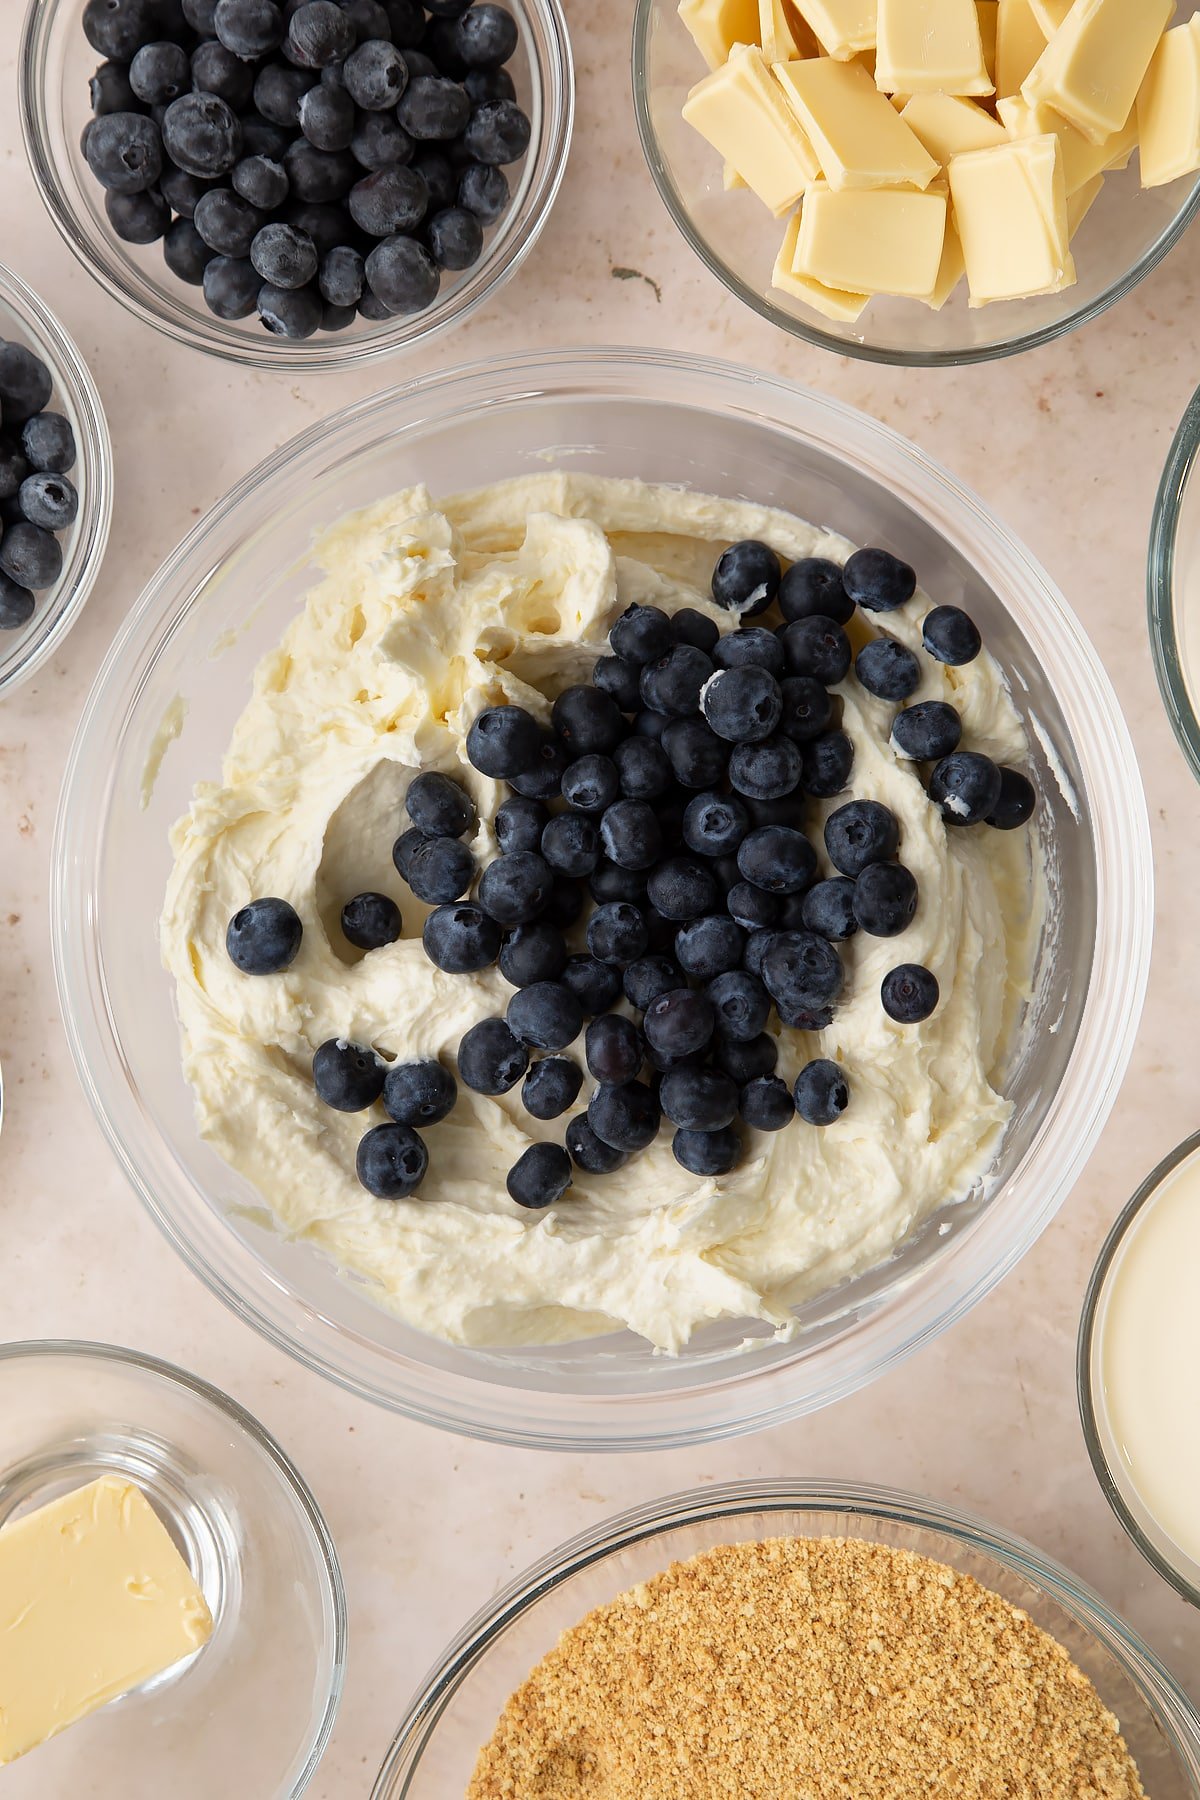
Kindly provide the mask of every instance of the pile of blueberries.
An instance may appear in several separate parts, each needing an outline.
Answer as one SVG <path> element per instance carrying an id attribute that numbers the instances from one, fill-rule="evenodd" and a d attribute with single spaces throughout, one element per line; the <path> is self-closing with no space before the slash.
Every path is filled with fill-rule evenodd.
<path id="1" fill-rule="evenodd" d="M 175 0 L 87 0 L 82 28 L 104 60 L 90 81 L 93 113 L 81 143 L 90 170 L 104 189 L 107 218 L 118 237 L 141 246 L 161 240 L 167 266 L 181 280 L 201 286 L 209 310 L 226 321 L 257 315 L 268 332 L 291 339 L 424 310 L 435 300 L 444 271 L 464 271 L 480 259 L 486 227 L 498 220 L 510 201 L 505 166 L 523 157 L 531 130 L 505 65 L 516 49 L 519 31 L 509 11 L 485 0 Z"/>
<path id="2" fill-rule="evenodd" d="M 15 630 L 27 624 L 36 609 L 35 591 L 49 589 L 58 581 L 64 559 L 57 534 L 72 525 L 78 512 L 78 494 L 68 474 L 77 459 L 73 429 L 67 417 L 47 409 L 53 395 L 53 379 L 45 362 L 24 344 L 0 338 L 0 630 Z"/>
<path id="3" fill-rule="evenodd" d="M 736 1120 L 756 1130 L 833 1123 L 850 1103 L 845 1072 L 824 1057 L 807 1063 L 791 1088 L 775 1073 L 778 1046 L 769 1021 L 812 1032 L 829 1026 L 845 982 L 839 944 L 858 930 L 885 939 L 902 935 L 918 907 L 917 881 L 901 862 L 899 821 L 880 802 L 851 798 L 828 813 L 823 832 L 827 875 L 805 830 L 813 800 L 832 800 L 849 786 L 854 756 L 832 689 L 853 673 L 868 693 L 898 705 L 890 736 L 895 753 L 926 765 L 927 793 L 949 827 L 1018 828 L 1032 816 L 1036 794 L 1025 775 L 960 746 L 961 717 L 942 701 L 905 706 L 921 681 L 918 656 L 884 633 L 854 654 L 845 627 L 856 607 L 885 614 L 913 598 L 914 570 L 883 549 L 858 550 L 843 566 L 813 557 L 783 568 L 771 547 L 749 539 L 727 549 L 713 571 L 713 598 L 742 618 L 727 635 L 697 610 L 631 605 L 616 622 L 589 684 L 570 686 L 554 700 L 549 731 L 519 705 L 482 711 L 467 732 L 466 755 L 477 771 L 511 787 L 493 821 L 500 854 L 479 872 L 465 839 L 476 827 L 475 807 L 459 782 L 434 771 L 415 776 L 405 797 L 410 824 L 393 847 L 394 864 L 417 898 L 433 907 L 423 926 L 424 951 L 440 970 L 467 975 L 496 963 L 515 990 L 505 1013 L 469 1028 L 458 1047 L 458 1079 L 480 1094 L 501 1095 L 521 1081 L 524 1107 L 542 1121 L 565 1114 L 579 1098 L 584 1072 L 564 1051 L 581 1035 L 594 1092 L 559 1144 L 534 1143 L 508 1172 L 508 1193 L 522 1207 L 545 1208 L 570 1186 L 572 1163 L 591 1175 L 613 1172 L 670 1122 L 676 1160 L 699 1177 L 728 1173 L 742 1153 Z M 458 1096 L 455 1078 L 436 1061 L 388 1065 L 368 1046 L 333 1039 L 313 1059 L 317 1093 L 334 1108 L 357 1112 L 381 1099 L 393 1123 L 369 1130 L 358 1147 L 358 1179 L 378 1197 L 399 1198 L 417 1188 L 429 1160 L 417 1128 L 445 1118 Z M 284 900 L 259 899 L 238 913 L 229 927 L 230 956 L 251 974 L 287 966 L 300 944 L 300 920 Z M 938 1006 L 938 981 L 926 967 L 901 962 L 881 982 L 881 1006 L 899 1026 L 916 1025 Z M 969 663 L 982 649 L 977 628 L 960 608 L 941 606 L 923 621 L 924 650 L 945 664 Z M 346 904 L 341 921 L 348 940 L 368 951 L 400 936 L 401 912 L 387 896 L 363 893 Z M 582 921 L 587 950 L 570 951 L 566 934 Z M 778 605 L 780 624 L 748 623 Z"/>

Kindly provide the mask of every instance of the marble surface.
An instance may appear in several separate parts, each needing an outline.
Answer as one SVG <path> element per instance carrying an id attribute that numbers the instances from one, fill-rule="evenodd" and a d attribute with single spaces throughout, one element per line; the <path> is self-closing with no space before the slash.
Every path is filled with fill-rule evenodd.
<path id="1" fill-rule="evenodd" d="M 1200 796 L 1173 742 L 1155 689 L 1144 625 L 1144 558 L 1153 494 L 1171 436 L 1200 371 L 1200 231 L 1112 313 L 1061 343 L 1015 361 L 948 372 L 898 372 L 836 358 L 781 337 L 726 296 L 673 231 L 641 162 L 627 89 L 625 9 L 567 0 L 581 80 L 577 136 L 564 190 L 536 254 L 491 309 L 426 354 L 354 374 L 306 379 L 249 375 L 176 347 L 129 317 L 83 274 L 46 219 L 27 168 L 16 121 L 17 0 L 0 5 L 0 253 L 57 311 L 91 365 L 105 401 L 117 455 L 118 498 L 107 564 L 84 616 L 55 659 L 3 706 L 0 728 L 0 1052 L 7 1092 L 0 1164 L 3 1337 L 82 1336 L 127 1343 L 180 1362 L 235 1393 L 294 1454 L 323 1507 L 340 1551 L 348 1590 L 351 1642 L 347 1689 L 331 1746 L 309 1792 L 322 1800 L 365 1795 L 413 1687 L 463 1620 L 528 1561 L 622 1506 L 704 1482 L 754 1475 L 828 1475 L 896 1484 L 978 1508 L 1070 1565 L 1140 1629 L 1200 1702 L 1200 1619 L 1141 1563 L 1109 1514 L 1084 1453 L 1073 1390 L 1075 1330 L 1085 1279 L 1110 1220 L 1152 1164 L 1198 1123 L 1191 1007 L 1199 1003 Z M 1158 881 L 1157 940 L 1150 994 L 1131 1071 L 1100 1145 L 1063 1212 L 1013 1276 L 963 1323 L 887 1379 L 821 1415 L 743 1441 L 672 1455 L 585 1459 L 491 1449 L 409 1424 L 341 1394 L 240 1325 L 183 1267 L 139 1207 L 86 1109 L 69 1062 L 54 992 L 48 938 L 49 852 L 59 781 L 73 727 L 102 652 L 139 588 L 193 520 L 254 462 L 313 420 L 401 376 L 506 349 L 599 342 L 666 345 L 745 360 L 830 392 L 904 431 L 976 488 L 1042 561 L 1083 618 L 1114 679 L 1133 732 L 1151 804 Z M 125 1791 L 116 1770 L 96 1773 L 98 1795 Z M 632 266 L 649 280 L 614 278 Z"/>

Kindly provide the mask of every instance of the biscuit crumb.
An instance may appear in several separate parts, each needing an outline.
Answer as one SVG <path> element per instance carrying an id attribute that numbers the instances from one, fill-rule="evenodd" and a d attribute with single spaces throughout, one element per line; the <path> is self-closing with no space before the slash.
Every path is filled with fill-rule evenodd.
<path id="1" fill-rule="evenodd" d="M 510 1699 L 468 1785 L 467 1800 L 830 1800 L 998 1800 L 1146 1800 L 1116 1720 L 1064 1648 L 1015 1607 L 961 1572 L 911 1552 L 856 1540 L 795 1538 L 722 1546 L 680 1563 L 595 1611 L 566 1633 Z"/>

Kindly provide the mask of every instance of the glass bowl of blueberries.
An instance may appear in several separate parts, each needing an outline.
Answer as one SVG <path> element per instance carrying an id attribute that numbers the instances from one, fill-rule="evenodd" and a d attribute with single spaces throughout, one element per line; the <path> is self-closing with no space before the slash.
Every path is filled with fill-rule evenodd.
<path id="1" fill-rule="evenodd" d="M 472 314 L 521 264 L 539 236 L 565 169 L 573 116 L 573 74 L 568 33 L 558 0 L 290 0 L 30 0 L 21 57 L 22 117 L 31 163 L 51 216 L 67 243 L 102 286 L 141 318 L 177 340 L 246 366 L 311 371 L 356 364 L 421 342 Z"/>
<path id="2" fill-rule="evenodd" d="M 198 1275 L 240 1315 L 310 1366 L 378 1403 L 441 1428 L 532 1447 L 642 1449 L 709 1440 L 796 1417 L 867 1383 L 959 1318 L 1014 1266 L 1065 1200 L 1112 1106 L 1131 1050 L 1147 975 L 1153 915 L 1148 823 L 1132 745 L 1112 689 L 1080 626 L 1041 569 L 967 490 L 889 428 L 824 396 L 727 364 L 659 351 L 593 349 L 501 357 L 388 390 L 314 426 L 246 476 L 169 557 L 130 613 L 87 702 L 66 774 L 54 849 L 53 942 L 60 998 L 78 1074 L 112 1146 L 151 1214 Z M 174 861 L 169 832 L 220 765 L 261 659 L 274 650 L 317 579 L 311 535 L 419 483 L 441 498 L 517 477 L 546 480 L 549 445 L 557 468 L 707 495 L 785 509 L 869 549 L 840 582 L 894 607 L 913 586 L 972 621 L 1002 672 L 1028 741 L 1012 825 L 1024 826 L 1035 801 L 1032 835 L 1004 837 L 1045 875 L 1033 967 L 992 1078 L 1013 1106 L 985 1180 L 943 1198 L 883 1261 L 797 1304 L 790 1335 L 742 1317 L 711 1318 L 673 1355 L 619 1328 L 534 1344 L 448 1342 L 410 1326 L 301 1233 L 277 1229 L 258 1189 L 202 1138 L 181 1054 L 173 984 L 160 965 L 158 923 Z M 482 969 L 472 937 L 512 913 L 510 884 L 541 872 L 496 825 L 502 856 L 486 862 L 475 905 L 441 905 L 440 874 L 462 856 L 462 796 L 401 769 L 394 816 L 361 899 L 379 895 L 440 969 Z M 336 956 L 335 931 L 385 957 L 400 926 L 344 909 L 339 923 L 297 916 L 276 896 L 277 921 L 230 909 L 224 948 L 253 971 L 283 968 L 304 932 L 304 956 Z M 323 1045 L 335 1068 L 313 1067 L 321 1134 L 345 1128 L 346 1168 L 371 1145 L 384 1153 L 358 1176 L 371 1193 L 407 1194 L 423 1133 L 338 1110 L 337 1082 L 356 1075 L 354 1045 Z M 613 1098 L 598 1075 L 586 1118 L 558 1119 L 552 1168 L 511 1167 L 502 1158 L 494 1201 L 504 1218 L 540 1226 L 543 1177 L 560 1186 L 563 1136 L 579 1167 L 604 1144 L 643 1120 L 599 1116 Z M 496 1018 L 460 1040 L 458 1083 L 517 1102 L 521 1046 Z M 601 935 L 635 928 L 635 907 L 594 896 L 572 915 L 587 937 L 586 978 L 621 948 Z M 426 1142 L 432 1169 L 447 1097 L 384 1090 L 390 1116 L 434 1120 Z M 645 876 L 657 912 L 687 920 L 665 888 L 705 874 L 674 857 Z M 754 557 L 722 555 L 703 573 L 753 599 Z M 507 767 L 508 749 L 480 714 L 466 751 L 476 766 Z M 695 683 L 708 659 L 681 635 L 661 678 Z M 795 1108 L 809 1124 L 845 1103 L 816 1073 Z M 883 1004 L 893 1019 L 920 1019 L 928 1005 L 918 975 Z M 706 754 L 703 723 L 681 715 L 665 754 Z M 779 996 L 797 971 L 769 932 L 763 978 Z M 645 1039 L 676 1029 L 683 1014 L 646 993 Z M 612 713 L 595 684 L 556 696 L 560 726 L 577 705 Z M 514 801 L 561 756 L 549 736 L 526 775 L 514 774 Z M 787 704 L 832 710 L 834 694 L 801 678 Z M 806 771 L 804 794 L 844 792 L 846 772 Z M 500 975 L 521 987 L 514 942 L 499 951 Z M 994 821 L 1002 802 L 999 773 L 979 804 Z M 976 801 L 964 793 L 939 795 L 943 818 Z M 620 1059 L 628 1032 L 615 1024 L 603 1052 Z M 886 890 L 874 901 L 906 909 L 912 896 Z M 887 670 L 868 674 L 875 689 L 893 691 Z M 706 717 L 732 682 L 698 702 Z M 570 1231 L 570 1193 L 563 1195 L 558 1227 Z M 818 1021 L 796 1018 L 801 1045 Z M 517 1077 L 493 1065 L 516 1055 Z M 448 1265 L 467 1267 L 468 1241 Z"/>
<path id="3" fill-rule="evenodd" d="M 17 275 L 0 265 L 0 695 L 18 686 L 52 654 L 75 622 L 96 580 L 107 543 L 113 498 L 113 456 L 101 401 L 90 372 L 60 323 Z"/>

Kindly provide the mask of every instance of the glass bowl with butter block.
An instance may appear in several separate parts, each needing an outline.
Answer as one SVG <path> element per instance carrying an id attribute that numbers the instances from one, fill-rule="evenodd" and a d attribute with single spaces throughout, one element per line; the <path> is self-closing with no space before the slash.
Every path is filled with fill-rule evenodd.
<path id="1" fill-rule="evenodd" d="M 633 33 L 633 82 L 640 135 L 650 170 L 674 222 L 708 267 L 745 303 L 787 332 L 841 353 L 901 365 L 951 364 L 996 358 L 1045 343 L 1093 318 L 1131 289 L 1177 242 L 1200 203 L 1200 26 L 1192 0 L 1183 0 L 1169 34 L 1173 0 L 998 0 L 942 0 L 933 8 L 886 0 L 637 0 Z"/>
<path id="2" fill-rule="evenodd" d="M 1200 1433 L 1194 1401 L 1194 1381 L 1200 1338 L 1193 1279 L 1200 1238 L 1200 1136 L 1198 1132 L 1179 1145 L 1151 1172 L 1115 1222 L 1098 1259 L 1086 1296 L 1078 1341 L 1078 1393 L 1086 1441 L 1097 1477 L 1115 1515 L 1143 1556 L 1187 1599 L 1200 1607 L 1200 1527 L 1195 1503 L 1200 1470 Z"/>
<path id="3" fill-rule="evenodd" d="M 188 1372 L 131 1350 L 87 1342 L 35 1341 L 0 1346 L 0 1756 L 5 1794 L 16 1800 L 117 1792 L 206 1800 L 223 1793 L 289 1800 L 306 1790 L 328 1740 L 341 1694 L 346 1642 L 345 1604 L 337 1557 L 315 1500 L 284 1452 L 237 1403 Z"/>
<path id="4" fill-rule="evenodd" d="M 655 351 L 593 350 L 500 358 L 383 393 L 318 425 L 247 476 L 172 555 L 132 611 L 86 707 L 66 779 L 55 844 L 54 933 L 58 981 L 77 1069 L 110 1142 L 153 1216 L 195 1270 L 246 1320 L 349 1389 L 431 1424 L 520 1445 L 601 1449 L 661 1447 L 745 1431 L 820 1407 L 874 1377 L 962 1314 L 1017 1261 L 1062 1203 L 1112 1103 L 1128 1056 L 1145 983 L 1151 927 L 1151 856 L 1135 760 L 1113 693 L 1079 626 L 1044 574 L 966 490 L 889 429 L 828 399 L 737 366 Z M 159 963 L 158 922 L 174 860 L 169 835 L 200 779 L 216 770 L 259 663 L 301 608 L 316 574 L 309 560 L 313 530 L 419 483 L 440 496 L 553 470 L 663 484 L 664 492 L 737 497 L 829 522 L 855 541 L 901 545 L 927 588 L 973 614 L 1028 727 L 1028 768 L 1040 794 L 1037 846 L 1048 889 L 1028 998 L 996 1077 L 1014 1112 L 987 1179 L 966 1194 L 947 1192 L 891 1257 L 799 1304 L 783 1329 L 727 1312 L 702 1324 L 675 1355 L 583 1308 L 562 1303 L 495 1331 L 501 1293 L 464 1343 L 414 1328 L 326 1254 L 315 1232 L 279 1229 L 260 1189 L 205 1140 L 182 1064 L 173 984 Z M 568 600 L 549 585 L 530 655 L 577 654 Z M 378 882 L 394 881 L 390 800 Z M 503 1167 L 479 1204 L 507 1211 Z M 503 1142 L 513 1119 L 493 1109 L 481 1131 Z M 410 938 L 423 929 L 411 893 L 398 892 Z M 470 1239 L 439 1266 L 463 1266 Z"/>
<path id="5" fill-rule="evenodd" d="M 1200 1719 L 1183 1691 L 1142 1640 L 1090 1588 L 1028 1543 L 956 1507 L 880 1487 L 834 1482 L 762 1480 L 705 1488 L 648 1503 L 618 1515 L 557 1548 L 487 1602 L 454 1639 L 411 1703 L 373 1789 L 373 1800 L 440 1800 L 467 1792 L 480 1750 L 509 1699 L 562 1636 L 594 1610 L 681 1562 L 723 1546 L 750 1546 L 779 1538 L 848 1539 L 915 1554 L 967 1575 L 1022 1612 L 1063 1647 L 1115 1717 L 1152 1800 L 1194 1800 L 1200 1793 Z M 855 1796 L 885 1791 L 865 1783 Z M 1071 1793 L 1102 1792 L 1098 1787 L 1071 1787 Z M 786 1779 L 772 1792 L 795 1793 Z M 1124 1782 L 1102 1791 L 1126 1793 Z"/>
<path id="6" fill-rule="evenodd" d="M 1147 578 L 1147 598 L 1151 647 L 1160 692 L 1178 742 L 1193 773 L 1200 780 L 1200 483 L 1196 475 L 1200 444 L 1200 390 L 1191 399 L 1170 448 L 1156 498 L 1150 536 Z"/>

